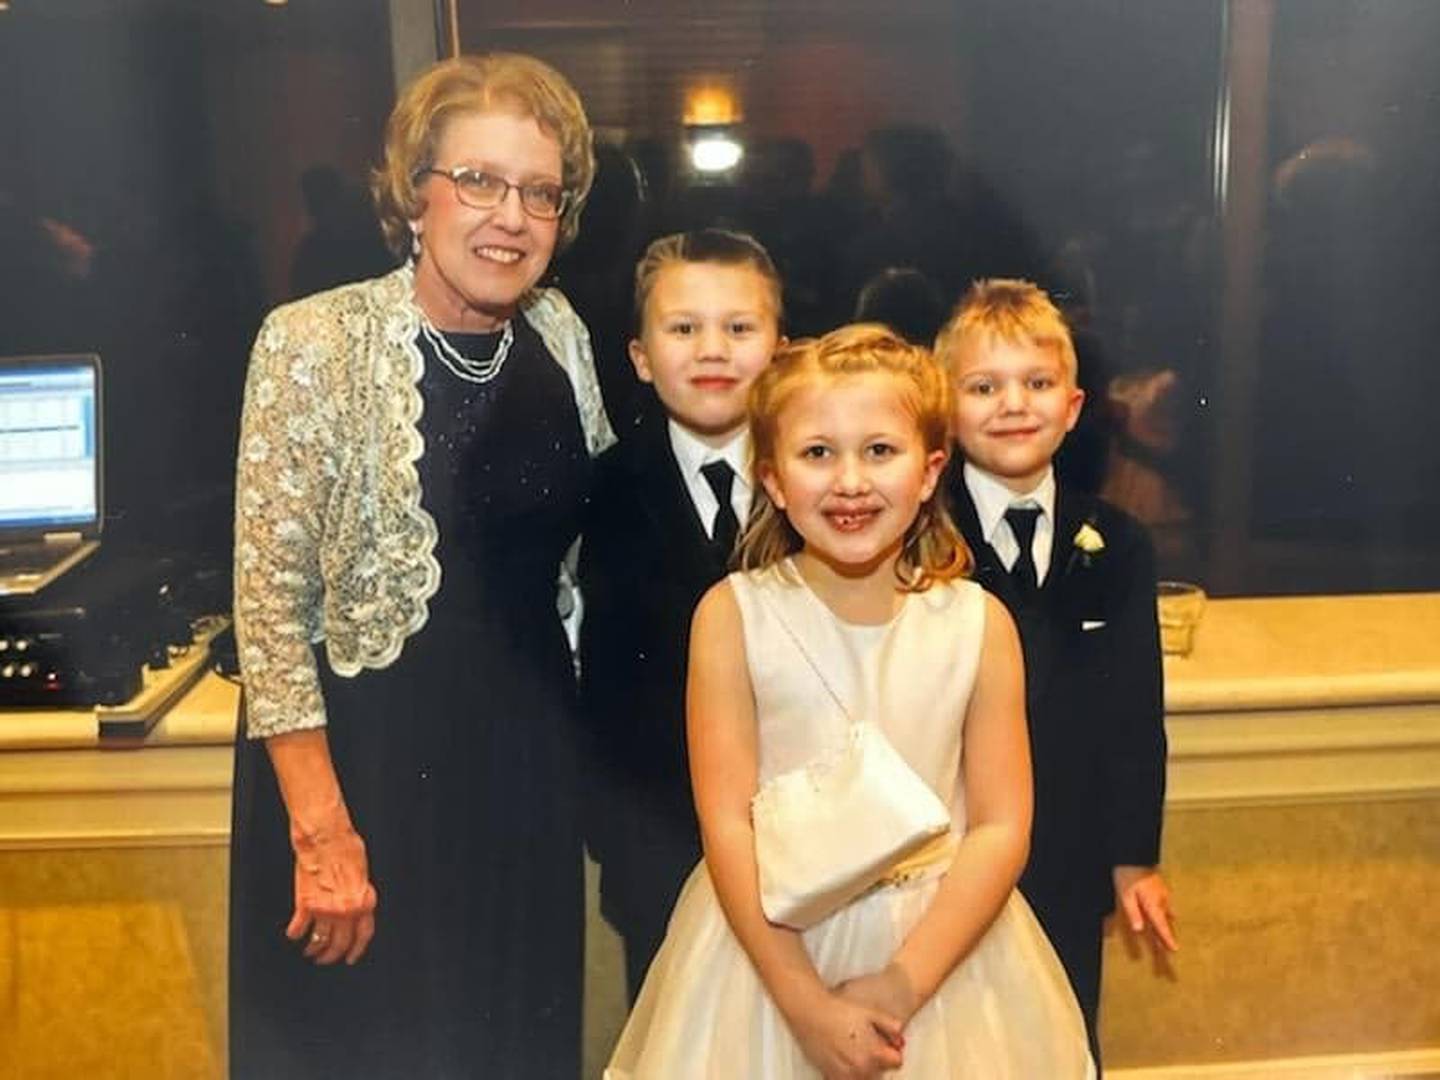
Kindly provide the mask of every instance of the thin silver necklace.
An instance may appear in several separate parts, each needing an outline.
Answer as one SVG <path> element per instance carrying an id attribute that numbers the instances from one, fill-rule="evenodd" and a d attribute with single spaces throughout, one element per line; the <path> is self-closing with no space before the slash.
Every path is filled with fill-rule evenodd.
<path id="1" fill-rule="evenodd" d="M 501 338 L 493 354 L 484 360 L 476 360 L 462 355 L 422 312 L 420 323 L 422 337 L 430 344 L 441 361 L 457 378 L 470 383 L 483 384 L 493 380 L 501 372 L 514 339 L 513 320 L 507 320 L 503 326 Z"/>

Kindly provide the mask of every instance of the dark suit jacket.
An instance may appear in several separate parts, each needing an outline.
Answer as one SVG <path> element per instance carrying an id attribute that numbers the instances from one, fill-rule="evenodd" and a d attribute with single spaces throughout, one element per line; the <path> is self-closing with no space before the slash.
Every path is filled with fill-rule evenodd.
<path id="1" fill-rule="evenodd" d="M 982 536 L 977 514 L 957 463 L 946 476 L 954 517 L 976 558 L 975 579 L 1004 602 L 1016 619 L 1025 657 L 1027 706 L 1034 774 L 1035 809 L 1030 858 L 1019 885 L 1042 919 L 1053 912 L 1073 920 L 1110 911 L 1114 903 L 1111 869 L 1117 865 L 1153 865 L 1159 861 L 1166 749 L 1163 721 L 1163 679 L 1158 632 L 1153 548 L 1143 528 L 1129 516 L 1099 499 L 1061 485 L 1057 490 L 1055 539 L 1048 574 L 1032 604 L 1023 604 L 1003 563 Z M 1104 549 L 1089 555 L 1075 546 L 1073 537 L 1086 521 L 1104 540 Z"/>
<path id="2" fill-rule="evenodd" d="M 698 827 L 692 800 L 685 743 L 685 692 L 690 621 L 701 595 L 726 574 L 726 556 L 711 543 L 690 498 L 670 444 L 665 418 L 656 408 L 597 461 L 590 513 L 583 534 L 579 579 L 586 604 L 580 642 L 582 699 L 593 741 L 592 800 L 587 817 L 587 843 L 601 867 L 601 908 L 623 934 L 629 919 L 667 916 L 684 878 L 700 858 Z"/>

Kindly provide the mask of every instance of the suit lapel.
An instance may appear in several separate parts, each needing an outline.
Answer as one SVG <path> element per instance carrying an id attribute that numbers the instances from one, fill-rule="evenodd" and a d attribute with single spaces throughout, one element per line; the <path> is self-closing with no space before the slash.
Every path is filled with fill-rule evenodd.
<path id="1" fill-rule="evenodd" d="M 1085 587 L 1084 568 L 1074 538 L 1081 525 L 1094 510 L 1094 502 L 1088 495 L 1056 485 L 1055 524 L 1049 570 L 1038 599 L 1039 614 L 1033 652 L 1033 682 L 1031 701 L 1039 701 L 1043 696 L 1056 666 L 1056 658 L 1068 650 L 1067 637 L 1077 630 L 1078 611 L 1077 596 Z M 1031 649 L 1027 649 L 1027 664 L 1031 664 Z"/>
<path id="2" fill-rule="evenodd" d="M 1057 484 L 1055 508 L 1055 524 L 1049 569 L 1041 592 L 1056 595 L 1064 593 L 1072 573 L 1076 570 L 1078 563 L 1078 552 L 1073 539 L 1091 508 L 1091 502 L 1082 494 L 1070 491 Z"/>
<path id="3" fill-rule="evenodd" d="M 985 541 L 974 503 L 964 482 L 961 468 L 952 465 L 948 481 L 948 486 L 956 524 L 970 549 L 976 563 L 972 575 L 974 580 L 1005 603 L 1010 610 L 1017 611 L 1019 599 L 1014 580 L 991 545 Z"/>
<path id="4" fill-rule="evenodd" d="M 649 518 L 658 541 L 672 556 L 687 580 L 708 582 L 723 574 L 723 563 L 706 533 L 690 495 L 671 446 L 664 415 L 657 410 L 647 414 L 637 433 L 637 452 L 631 460 L 635 500 Z"/>
<path id="5" fill-rule="evenodd" d="M 1083 524 L 1093 519 L 1097 508 L 1093 496 L 1057 484 L 1056 501 L 1056 529 L 1052 546 L 1050 575 L 1047 579 L 1047 587 L 1053 585 L 1060 592 L 1066 592 L 1075 585 L 1074 575 L 1083 568 L 1083 553 L 1076 547 L 1075 538 Z"/>
<path id="6" fill-rule="evenodd" d="M 1056 526 L 1047 576 L 1034 600 L 1028 605 L 1022 602 L 1014 580 L 990 544 L 984 540 L 976 508 L 963 479 L 962 470 L 953 468 L 950 491 L 957 522 L 976 559 L 975 580 L 1005 603 L 1014 618 L 1020 634 L 1024 654 L 1027 705 L 1032 719 L 1042 714 L 1039 705 L 1049 684 L 1064 622 L 1057 610 L 1066 592 L 1064 581 L 1078 521 L 1071 522 L 1071 514 L 1079 512 L 1057 487 L 1055 512 Z"/>

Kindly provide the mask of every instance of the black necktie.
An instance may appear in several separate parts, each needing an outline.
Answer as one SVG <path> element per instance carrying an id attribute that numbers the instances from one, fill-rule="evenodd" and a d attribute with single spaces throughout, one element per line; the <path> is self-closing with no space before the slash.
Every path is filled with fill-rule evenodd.
<path id="1" fill-rule="evenodd" d="M 739 530 L 739 525 L 731 500 L 734 472 L 729 463 L 723 460 L 717 460 L 701 467 L 701 472 L 717 499 L 719 506 L 713 523 L 712 542 L 728 557 L 734 548 Z"/>
<path id="2" fill-rule="evenodd" d="M 1033 555 L 1033 543 L 1037 520 L 1042 511 L 1036 506 L 1012 506 L 1006 510 L 1004 515 L 1017 541 L 1019 552 L 1011 570 L 1011 574 L 1023 598 L 1031 598 L 1038 590 L 1038 577 Z"/>

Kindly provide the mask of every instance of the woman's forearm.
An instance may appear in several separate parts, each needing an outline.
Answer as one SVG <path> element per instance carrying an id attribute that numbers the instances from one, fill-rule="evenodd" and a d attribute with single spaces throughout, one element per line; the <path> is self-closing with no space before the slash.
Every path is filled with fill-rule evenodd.
<path id="1" fill-rule="evenodd" d="M 277 735 L 265 739 L 265 745 L 277 778 L 285 806 L 289 815 L 292 839 L 298 844 L 323 840 L 336 831 L 348 831 L 351 824 L 340 783 L 329 749 L 327 731 L 322 727 Z"/>
<path id="2" fill-rule="evenodd" d="M 274 736 L 265 740 L 289 817 L 289 831 L 295 859 L 294 911 L 284 933 L 294 941 L 311 934 L 303 955 L 325 966 L 341 960 L 353 965 L 364 955 L 375 932 L 376 890 L 370 879 L 365 843 L 352 824 L 329 750 L 325 727 Z"/>

